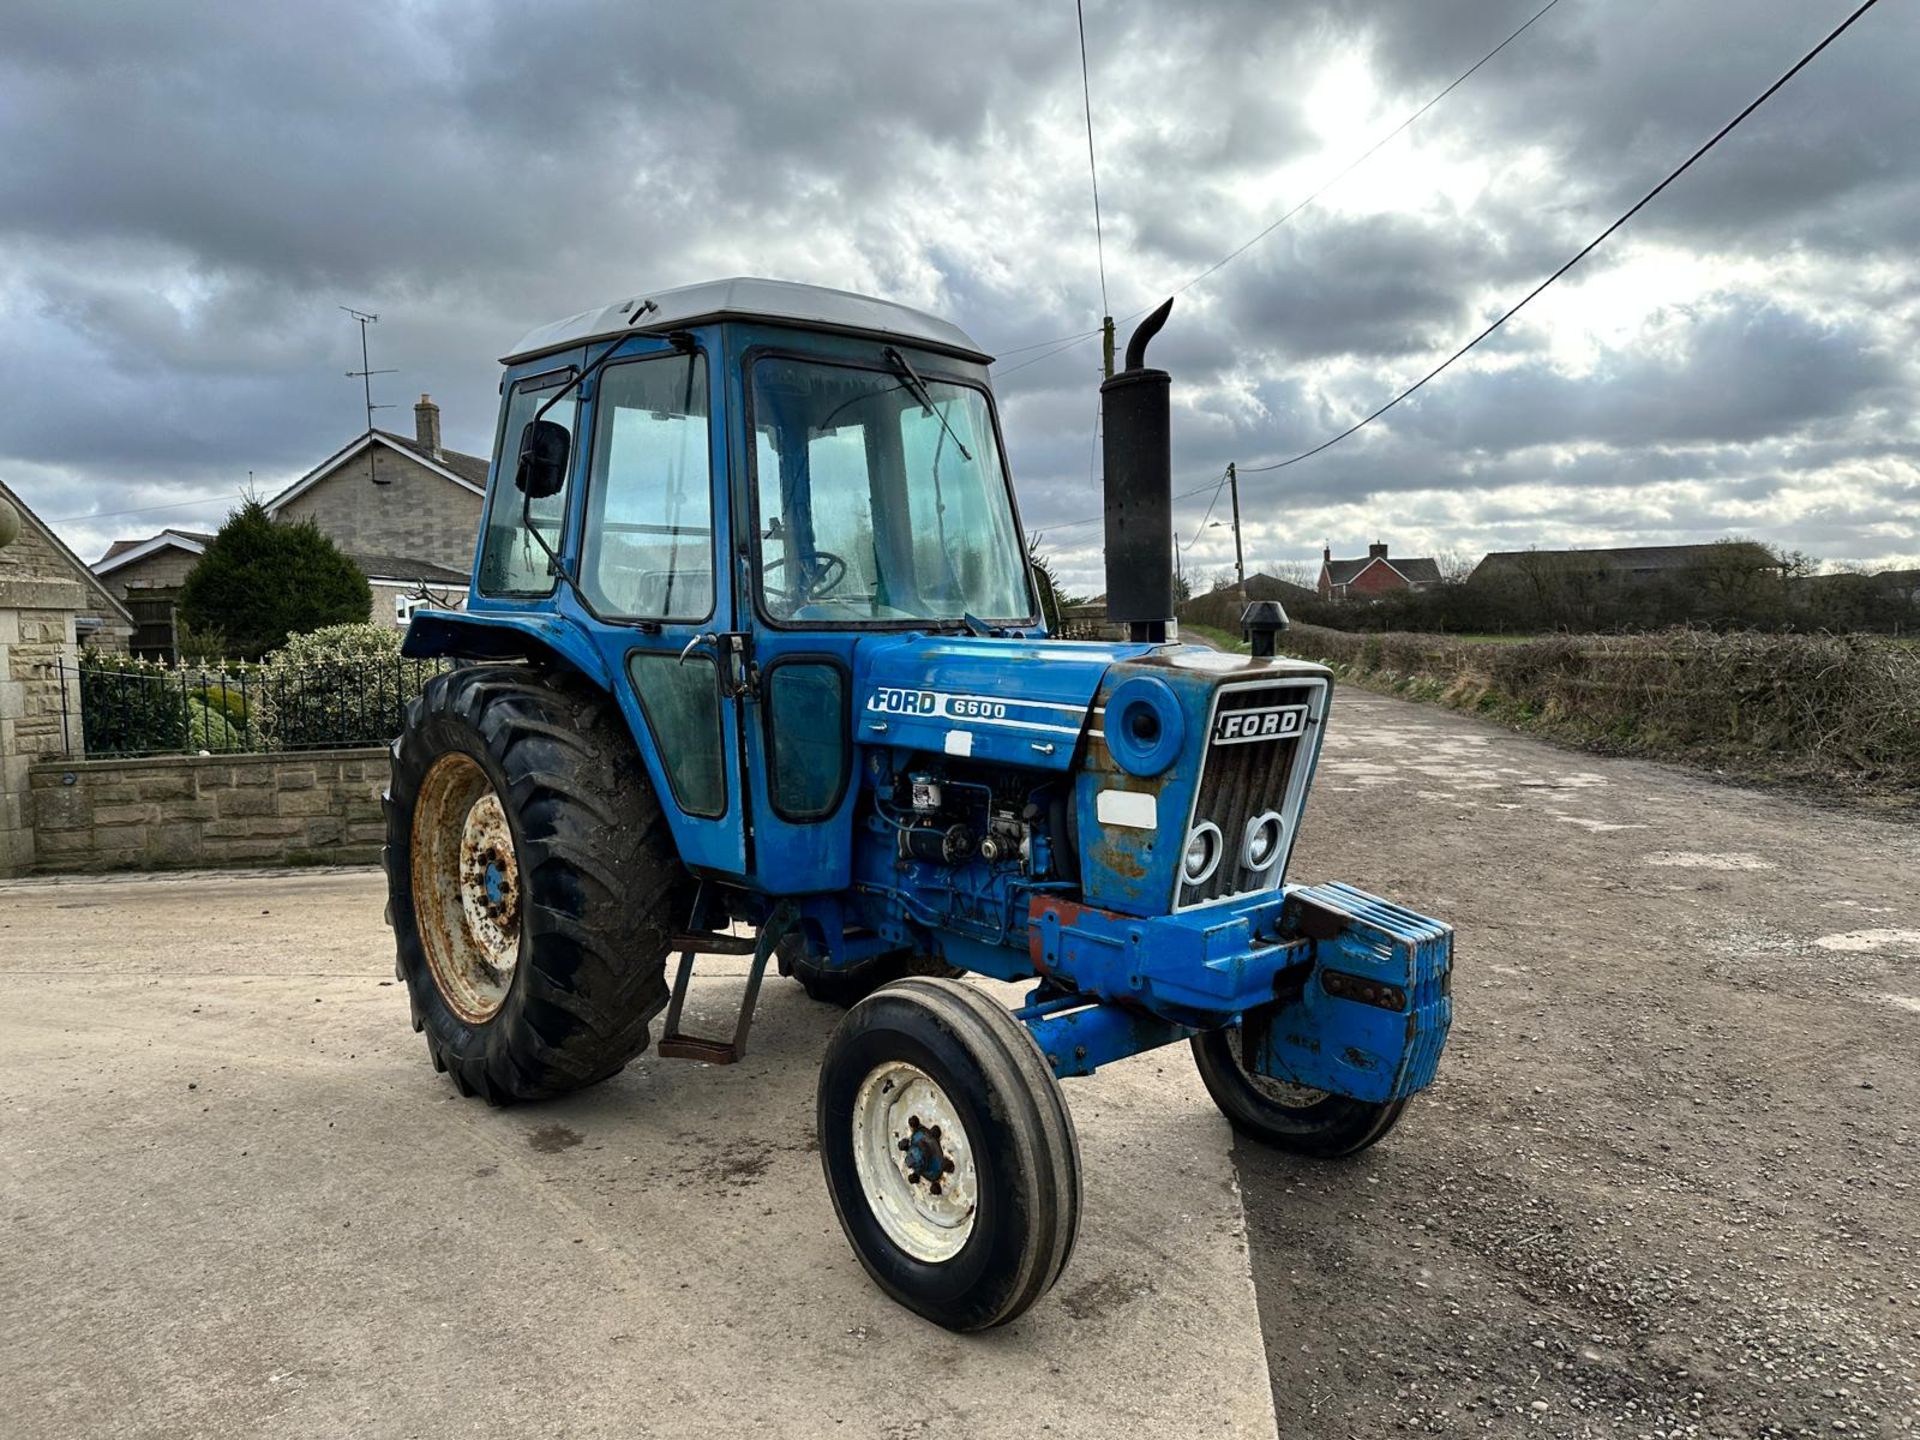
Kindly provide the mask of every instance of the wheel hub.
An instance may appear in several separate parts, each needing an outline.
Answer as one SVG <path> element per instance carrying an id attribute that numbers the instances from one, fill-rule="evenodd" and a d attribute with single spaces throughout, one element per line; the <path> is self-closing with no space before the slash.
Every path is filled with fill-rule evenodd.
<path id="1" fill-rule="evenodd" d="M 504 806 L 482 768 L 467 755 L 448 754 L 436 763 L 423 782 L 415 809 L 413 843 L 414 902 L 423 945 L 435 983 L 451 1009 L 469 1024 L 490 1020 L 505 1001 L 517 965 L 521 936 L 522 885 L 512 833 Z"/>
<path id="2" fill-rule="evenodd" d="M 872 1070 L 857 1090 L 852 1119 L 855 1167 L 871 1213 L 890 1240 L 913 1259 L 938 1264 L 957 1256 L 973 1232 L 979 1196 L 979 1178 L 970 1138 L 956 1108 L 936 1080 L 917 1067 L 903 1062 L 887 1062 Z"/>

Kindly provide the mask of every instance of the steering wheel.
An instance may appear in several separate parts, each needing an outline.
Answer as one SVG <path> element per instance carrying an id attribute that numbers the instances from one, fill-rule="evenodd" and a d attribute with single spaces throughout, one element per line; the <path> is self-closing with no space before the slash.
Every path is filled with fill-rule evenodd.
<path id="1" fill-rule="evenodd" d="M 785 556 L 776 557 L 762 563 L 762 578 L 769 595 L 780 599 L 792 607 L 829 594 L 845 581 L 850 570 L 844 558 L 836 553 L 817 549 L 811 571 L 797 587 L 777 587 L 770 583 L 771 574 L 785 565 Z"/>

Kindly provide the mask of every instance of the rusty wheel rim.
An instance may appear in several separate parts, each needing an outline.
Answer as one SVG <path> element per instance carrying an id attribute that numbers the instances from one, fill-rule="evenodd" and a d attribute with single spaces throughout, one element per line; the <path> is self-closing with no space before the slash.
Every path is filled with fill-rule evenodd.
<path id="1" fill-rule="evenodd" d="M 415 918 L 430 971 L 441 996 L 457 1016 L 471 1024 L 485 1023 L 499 1011 L 511 987 L 520 950 L 521 877 L 505 809 L 484 771 L 472 757 L 456 753 L 443 756 L 429 769 L 416 803 L 412 831 L 412 871 Z"/>

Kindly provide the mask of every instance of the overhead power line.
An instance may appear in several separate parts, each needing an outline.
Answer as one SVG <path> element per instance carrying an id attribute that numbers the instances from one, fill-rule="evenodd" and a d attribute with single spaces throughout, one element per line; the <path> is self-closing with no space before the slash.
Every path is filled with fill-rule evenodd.
<path id="1" fill-rule="evenodd" d="M 1078 31 L 1088 149 L 1103 315 L 1109 313 L 1106 276 L 1104 265 L 1104 247 L 1095 159 L 1093 123 L 1091 117 L 1090 85 L 1086 46 L 1083 0 L 1076 0 L 1076 16 Z"/>
<path id="2" fill-rule="evenodd" d="M 99 512 L 50 518 L 46 523 L 51 524 L 74 523 L 91 520 L 153 513 L 201 506 L 233 498 L 230 493 L 220 493 L 178 502 L 106 512 Z"/>
<path id="3" fill-rule="evenodd" d="M 1395 139 L 1508 46 L 1561 1 L 1547 0 L 1546 4 L 1390 131 L 1304 198 L 1256 234 L 1174 289 L 1173 295 L 1184 294 L 1281 227 Z M 1003 377 L 1101 334 L 1099 330 L 1061 336 L 1005 352 L 1013 354 L 1058 344 L 1058 349 L 1000 373 Z M 1123 325 L 1149 312 L 1151 305 L 1122 318 L 1119 323 Z M 1103 302 L 1105 308 L 1104 255 L 1101 259 Z M 1090 104 L 1089 100 L 1089 158 L 1092 165 Z M 1082 35 L 1083 87 L 1085 79 L 1084 29 Z M 1099 229 L 1096 182 L 1096 231 Z"/>
<path id="4" fill-rule="evenodd" d="M 1346 439 L 1411 396 L 1478 345 L 1609 238 L 1773 96 L 1880 0 L 1866 0 L 1671 172 L 1589 242 L 1505 312 L 1429 372 L 1355 424 L 1315 446 L 1283 460 L 1260 465 L 1238 467 L 1241 474 L 1262 473 L 1289 467 L 1324 451 Z M 1096 522 L 1103 517 L 1095 516 L 1049 527 L 1058 530 Z M 1174 494 L 1175 501 L 1189 497 L 1209 488 L 1210 484 Z"/>
<path id="5" fill-rule="evenodd" d="M 1318 445 L 1286 459 L 1267 464 L 1241 467 L 1243 473 L 1267 472 L 1291 466 L 1331 448 L 1406 400 L 1495 332 L 1524 307 L 1608 239 L 1760 107 L 1880 0 L 1865 0 L 1851 14 L 1686 159 L 1586 245 L 1465 344 L 1407 388 L 1351 426 Z"/>

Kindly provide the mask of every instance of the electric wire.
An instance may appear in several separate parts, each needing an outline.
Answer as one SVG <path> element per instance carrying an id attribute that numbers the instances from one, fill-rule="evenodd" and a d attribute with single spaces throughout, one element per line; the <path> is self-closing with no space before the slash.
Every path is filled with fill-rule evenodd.
<path id="1" fill-rule="evenodd" d="M 1269 472 L 1292 466 L 1338 444 L 1410 397 L 1501 327 L 1509 319 L 1591 253 L 1643 209 L 1799 73 L 1880 0 L 1865 0 L 1794 64 L 1620 216 L 1510 308 L 1424 376 L 1353 425 L 1317 445 L 1288 458 L 1267 464 L 1238 466 L 1240 475 Z M 1097 516 L 1050 526 L 1056 531 L 1094 522 L 1104 517 Z M 1173 495 L 1174 500 L 1189 498 L 1207 486 Z"/>
<path id="2" fill-rule="evenodd" d="M 1109 313 L 1106 274 L 1104 264 L 1104 247 L 1095 159 L 1093 122 L 1091 116 L 1090 83 L 1086 47 L 1083 0 L 1076 0 L 1076 17 L 1078 29 L 1089 162 L 1103 315 Z"/>
<path id="3" fill-rule="evenodd" d="M 1615 233 L 1738 126 L 1880 0 L 1864 0 L 1851 14 L 1647 193 L 1522 298 L 1432 370 L 1352 426 L 1321 443 L 1290 458 L 1262 465 L 1241 466 L 1241 473 L 1263 473 L 1288 467 L 1331 448 L 1399 405 L 1502 327 L 1507 321 Z"/>
<path id="4" fill-rule="evenodd" d="M 1504 50 L 1561 1 L 1550 0 L 1466 70 L 1328 180 L 1254 236 L 1173 290 L 1173 295 L 1183 294 L 1253 247 L 1310 205 L 1416 122 L 1455 89 Z M 1094 330 L 1022 347 L 1004 353 L 1013 354 L 1061 342 L 1060 350 L 1069 349 L 1102 332 Z M 1151 311 L 1152 304 L 1121 318 L 1116 324 L 1124 325 Z M 1038 360 L 1001 372 L 1004 377 Z M 1091 121 L 1089 109 L 1089 156 L 1092 163 Z M 1102 258 L 1103 307 L 1105 303 L 1104 263 Z M 1098 231 L 1098 210 L 1096 186 L 1096 227 Z M 1084 82 L 1084 33 L 1082 38 Z"/>

